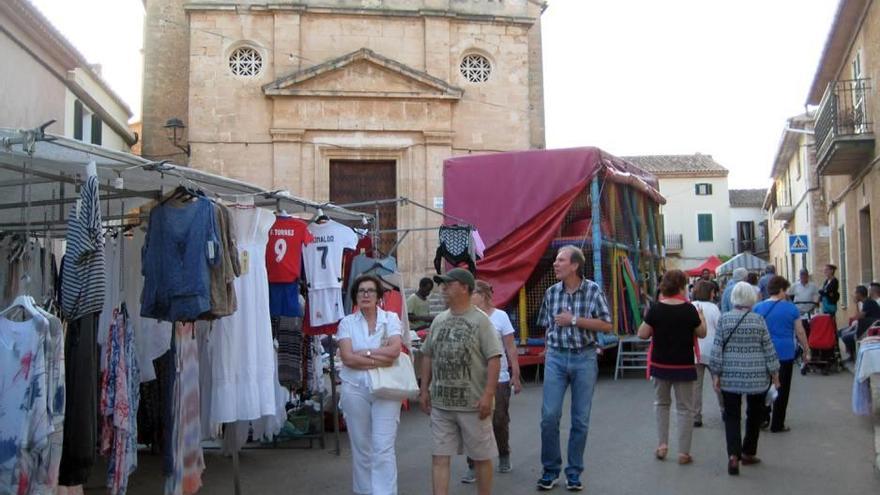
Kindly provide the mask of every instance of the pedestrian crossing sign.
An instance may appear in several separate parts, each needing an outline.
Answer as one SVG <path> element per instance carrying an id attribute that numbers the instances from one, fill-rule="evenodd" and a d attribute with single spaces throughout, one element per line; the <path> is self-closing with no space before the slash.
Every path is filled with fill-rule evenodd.
<path id="1" fill-rule="evenodd" d="M 789 250 L 791 254 L 806 253 L 809 251 L 808 235 L 797 234 L 795 235 L 789 235 Z"/>

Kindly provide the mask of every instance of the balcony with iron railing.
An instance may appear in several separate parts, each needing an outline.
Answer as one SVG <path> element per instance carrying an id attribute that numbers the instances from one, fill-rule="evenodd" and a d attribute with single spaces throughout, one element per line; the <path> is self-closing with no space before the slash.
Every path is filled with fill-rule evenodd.
<path id="1" fill-rule="evenodd" d="M 762 254 L 768 252 L 768 244 L 767 239 L 764 235 L 749 239 L 731 239 L 731 244 L 735 255 L 736 254 L 740 254 L 745 252 L 749 252 L 756 255 Z"/>
<path id="2" fill-rule="evenodd" d="M 868 99 L 871 93 L 870 79 L 837 80 L 829 84 L 819 106 L 815 127 L 815 135 L 817 154 L 818 170 L 821 175 L 847 175 L 856 173 L 869 163 L 874 152 L 875 139 L 868 109 Z"/>
<path id="3" fill-rule="evenodd" d="M 664 240 L 665 242 L 665 248 L 667 253 L 681 252 L 683 248 L 683 234 L 665 234 Z"/>

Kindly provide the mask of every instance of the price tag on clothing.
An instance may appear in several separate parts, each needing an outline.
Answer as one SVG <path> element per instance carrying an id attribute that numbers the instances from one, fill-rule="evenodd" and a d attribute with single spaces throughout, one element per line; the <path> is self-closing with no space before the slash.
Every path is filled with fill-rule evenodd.
<path id="1" fill-rule="evenodd" d="M 241 250 L 239 255 L 241 268 L 241 275 L 246 275 L 249 271 L 249 250 Z"/>

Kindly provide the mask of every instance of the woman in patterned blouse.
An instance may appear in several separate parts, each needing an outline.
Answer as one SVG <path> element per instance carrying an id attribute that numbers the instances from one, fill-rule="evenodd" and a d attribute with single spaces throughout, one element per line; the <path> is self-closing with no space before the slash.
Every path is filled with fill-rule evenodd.
<path id="1" fill-rule="evenodd" d="M 764 399 L 771 382 L 779 389 L 779 362 L 764 319 L 759 315 L 751 311 L 757 300 L 757 296 L 751 285 L 746 282 L 738 282 L 732 292 L 731 299 L 734 309 L 722 315 L 714 342 L 710 362 L 710 369 L 713 375 L 715 389 L 722 393 L 724 404 L 724 417 L 729 460 L 728 471 L 730 475 L 739 475 L 739 464 L 750 465 L 761 461 L 756 455 L 759 432 L 765 415 Z M 742 395 L 746 395 L 746 433 L 743 439 L 741 427 Z"/>

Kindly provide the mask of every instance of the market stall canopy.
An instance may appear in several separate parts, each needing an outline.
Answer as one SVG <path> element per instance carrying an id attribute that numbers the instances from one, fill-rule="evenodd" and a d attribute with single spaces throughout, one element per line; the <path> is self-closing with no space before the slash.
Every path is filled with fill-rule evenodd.
<path id="1" fill-rule="evenodd" d="M 329 216 L 341 220 L 358 220 L 371 215 L 295 197 L 286 191 L 268 191 L 256 185 L 164 161 L 152 162 L 139 156 L 49 134 L 28 137 L 19 130 L 0 128 L 0 187 L 0 230 L 42 230 L 65 229 L 68 210 L 78 199 L 77 187 L 85 180 L 87 163 L 95 162 L 100 183 L 100 202 L 105 219 L 113 219 L 156 200 L 182 184 L 230 199 L 238 195 L 253 195 L 256 205 L 273 208 L 277 206 L 292 214 L 300 213 L 314 215 L 320 209 Z M 25 150 L 32 145 L 32 154 Z"/>
<path id="2" fill-rule="evenodd" d="M 593 147 L 556 150 L 536 150 L 455 157 L 444 161 L 444 212 L 464 220 L 477 228 L 487 248 L 485 257 L 477 263 L 477 276 L 493 284 L 496 304 L 502 305 L 509 302 L 526 281 L 559 228 L 571 204 L 593 178 L 600 176 L 604 179 L 624 184 L 646 194 L 654 203 L 664 204 L 665 200 L 658 191 L 656 177 L 628 162 Z"/>
<path id="3" fill-rule="evenodd" d="M 467 220 L 477 227 L 488 249 L 526 223 L 583 180 L 590 180 L 603 169 L 612 180 L 627 183 L 644 191 L 662 205 L 665 201 L 657 190 L 658 184 L 656 177 L 630 163 L 594 147 L 585 147 L 555 150 L 536 150 L 455 157 L 444 161 L 444 212 Z"/>
<path id="4" fill-rule="evenodd" d="M 720 259 L 713 255 L 711 256 L 698 266 L 692 269 L 686 271 L 686 274 L 691 277 L 700 276 L 703 270 L 708 269 L 713 275 L 716 273 L 716 269 L 723 263 Z"/>
<path id="5" fill-rule="evenodd" d="M 715 270 L 718 275 L 724 275 L 731 274 L 737 268 L 743 267 L 750 271 L 762 271 L 768 264 L 767 262 L 747 252 L 735 256 L 726 262 L 722 264 Z"/>

